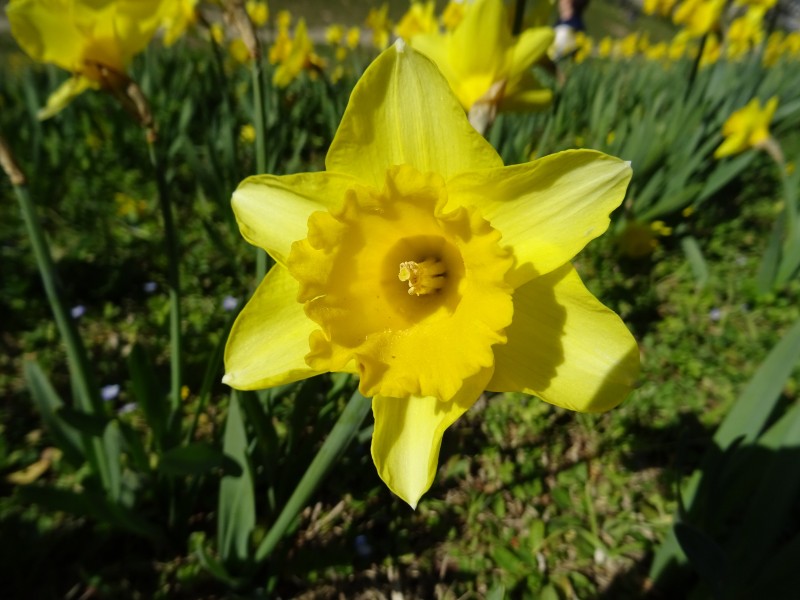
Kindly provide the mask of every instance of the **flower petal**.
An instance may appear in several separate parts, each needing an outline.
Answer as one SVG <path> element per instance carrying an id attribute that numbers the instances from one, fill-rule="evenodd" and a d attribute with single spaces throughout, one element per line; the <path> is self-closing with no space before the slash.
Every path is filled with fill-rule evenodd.
<path id="1" fill-rule="evenodd" d="M 378 189 L 383 185 L 387 168 L 396 165 L 408 164 L 423 172 L 437 172 L 446 179 L 462 171 L 502 166 L 502 160 L 490 144 L 471 127 L 445 79 L 431 61 L 399 40 L 395 45 L 382 53 L 370 66 L 356 85 L 326 159 L 326 167 L 329 171 L 349 174 Z"/>
<path id="2" fill-rule="evenodd" d="M 632 389 L 639 372 L 639 352 L 636 342 L 619 317 L 599 302 L 584 286 L 574 268 L 569 264 L 545 276 L 535 279 L 514 292 L 514 321 L 506 330 L 508 340 L 506 345 L 495 347 L 495 374 L 486 388 L 493 391 L 520 391 L 538 396 L 547 402 L 572 410 L 584 412 L 602 412 L 619 404 Z"/>
<path id="3" fill-rule="evenodd" d="M 512 247 L 517 262 L 506 278 L 513 287 L 517 287 L 566 263 L 590 241 L 603 233 L 609 225 L 609 214 L 622 203 L 631 174 L 630 164 L 594 150 L 573 150 L 558 153 L 525 164 L 461 174 L 447 182 L 449 199 L 457 204 L 476 206 L 480 212 L 502 235 L 501 244 Z"/>
<path id="4" fill-rule="evenodd" d="M 444 431 L 469 408 L 479 397 L 491 375 L 492 369 L 488 368 L 465 380 L 461 389 L 451 401 L 443 402 L 433 397 L 421 397 L 397 398 L 378 396 L 373 397 L 373 411 L 375 422 L 371 451 L 379 476 L 394 493 L 415 509 L 420 498 L 431 486 L 437 469 L 439 452 Z"/>
<path id="5" fill-rule="evenodd" d="M 358 182 L 348 176 L 336 173 L 317 172 L 283 176 L 261 175 L 250 177 L 244 180 L 233 194 L 232 205 L 241 233 L 248 242 L 264 249 L 279 263 L 285 264 L 292 243 L 306 237 L 308 217 L 315 211 L 324 211 L 341 205 L 346 190 Z"/>
<path id="6" fill-rule="evenodd" d="M 497 76 L 504 76 L 509 52 L 513 44 L 508 18 L 503 0 L 481 0 L 469 6 L 462 21 L 452 34 L 449 46 L 449 60 L 457 74 L 461 76 L 482 74 L 489 75 L 489 86 Z"/>
<path id="7" fill-rule="evenodd" d="M 237 389 L 252 390 L 286 384 L 313 376 L 319 373 L 308 366 L 304 358 L 309 349 L 309 336 L 318 326 L 304 315 L 303 305 L 295 301 L 299 286 L 284 267 L 276 265 L 268 273 L 234 323 L 225 350 L 225 375 L 222 382 Z"/>
<path id="8" fill-rule="evenodd" d="M 6 11 L 10 24 L 12 33 L 22 49 L 33 59 L 40 62 L 52 63 L 67 70 L 74 70 L 80 67 L 86 42 L 85 36 L 78 28 L 72 19 L 64 17 L 70 10 L 66 2 L 58 2 L 50 4 L 29 0 L 17 0 L 7 6 Z"/>
<path id="9" fill-rule="evenodd" d="M 515 90 L 518 79 L 531 68 L 533 64 L 543 56 L 554 40 L 554 30 L 548 26 L 524 30 L 518 37 L 512 49 L 510 70 L 508 75 L 509 83 L 509 89 Z"/>
<path id="10" fill-rule="evenodd" d="M 67 80 L 61 85 L 48 97 L 46 105 L 36 113 L 39 120 L 45 120 L 50 118 L 61 111 L 75 98 L 86 90 L 97 86 L 90 80 L 81 76 L 73 76 Z"/>

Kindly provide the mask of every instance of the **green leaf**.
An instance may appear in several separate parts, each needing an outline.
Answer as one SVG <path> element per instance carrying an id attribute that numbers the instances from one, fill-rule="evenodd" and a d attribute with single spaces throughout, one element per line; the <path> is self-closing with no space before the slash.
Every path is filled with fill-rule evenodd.
<path id="1" fill-rule="evenodd" d="M 84 463 L 85 459 L 79 434 L 77 430 L 61 418 L 58 413 L 65 405 L 53 387 L 46 375 L 35 361 L 26 361 L 23 366 L 24 376 L 33 399 L 41 415 L 45 426 L 49 432 L 58 448 L 62 450 L 66 460 L 76 467 Z"/>
<path id="2" fill-rule="evenodd" d="M 92 490 L 84 489 L 78 492 L 39 485 L 19 486 L 19 493 L 24 502 L 41 506 L 51 511 L 61 511 L 82 517 L 89 517 L 101 522 L 105 522 L 122 531 L 126 531 L 143 537 L 155 540 L 161 540 L 163 535 L 160 529 L 142 517 L 134 510 L 126 508 L 110 500 L 106 497 Z"/>
<path id="3" fill-rule="evenodd" d="M 241 472 L 238 476 L 226 475 L 220 481 L 218 517 L 218 547 L 221 559 L 225 564 L 238 563 L 247 560 L 250 554 L 250 541 L 256 520 L 256 513 L 252 471 L 248 459 L 248 443 L 246 430 L 239 402 L 239 393 L 234 391 L 231 396 L 223 439 L 223 452 L 238 464 Z"/>
<path id="4" fill-rule="evenodd" d="M 727 562 L 724 552 L 716 542 L 700 530 L 684 522 L 679 522 L 674 524 L 674 532 L 679 543 L 693 567 L 714 592 L 715 597 L 721 597 L 723 583 L 727 570 Z"/>
<path id="5" fill-rule="evenodd" d="M 81 433 L 91 437 L 102 437 L 110 420 L 104 416 L 100 416 L 83 412 L 63 405 L 57 412 L 57 416 L 73 428 Z"/>
<path id="6" fill-rule="evenodd" d="M 228 458 L 218 449 L 210 445 L 199 443 L 194 443 L 166 451 L 160 458 L 158 470 L 163 473 L 174 476 L 202 475 L 216 469 L 223 469 L 226 474 L 236 474 L 241 473 L 241 469 L 235 462 Z"/>
<path id="7" fill-rule="evenodd" d="M 800 321 L 797 321 L 770 353 L 758 369 L 718 429 L 714 437 L 714 442 L 723 450 L 736 439 L 743 436 L 743 442 L 748 443 L 754 441 L 765 425 L 779 398 L 786 382 L 800 360 Z"/>
<path id="8" fill-rule="evenodd" d="M 499 583 L 497 583 L 490 589 L 486 596 L 486 600 L 504 600 L 506 596 L 505 590 L 505 586 Z"/>
<path id="9" fill-rule="evenodd" d="M 148 425 L 153 433 L 153 437 L 156 448 L 163 449 L 168 425 L 168 403 L 166 394 L 159 384 L 151 362 L 144 348 L 139 344 L 134 344 L 128 359 L 128 364 L 133 390 L 133 394 L 142 410 Z"/>
<path id="10" fill-rule="evenodd" d="M 697 284 L 697 289 L 702 289 L 707 283 L 709 276 L 709 271 L 708 266 L 703 256 L 702 252 L 696 239 L 691 236 L 686 236 L 681 239 L 681 245 L 688 262 L 691 268 Z"/>

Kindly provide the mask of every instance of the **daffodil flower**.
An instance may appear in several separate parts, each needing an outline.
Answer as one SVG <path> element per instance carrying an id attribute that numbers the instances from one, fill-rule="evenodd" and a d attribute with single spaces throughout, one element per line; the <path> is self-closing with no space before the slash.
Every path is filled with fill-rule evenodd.
<path id="1" fill-rule="evenodd" d="M 569 261 L 585 244 L 607 230 L 610 212 L 620 205 L 632 173 L 629 164 L 596 151 L 568 151 L 507 168 L 495 150 L 472 128 L 444 78 L 429 60 L 399 41 L 375 59 L 356 86 L 326 158 L 326 171 L 283 176 L 261 175 L 246 179 L 233 194 L 233 208 L 244 238 L 267 251 L 277 261 L 236 320 L 225 349 L 225 383 L 237 389 L 258 389 L 292 382 L 327 372 L 358 373 L 360 393 L 373 397 L 374 430 L 371 453 L 379 475 L 390 489 L 413 507 L 433 482 L 443 433 L 484 391 L 522 391 L 568 409 L 591 412 L 606 411 L 621 402 L 632 388 L 639 366 L 638 346 L 619 318 L 588 292 Z"/>
<path id="2" fill-rule="evenodd" d="M 46 107 L 39 112 L 39 119 L 49 118 L 61 110 L 75 97 L 87 89 L 103 89 L 119 91 L 130 82 L 124 72 L 132 57 L 144 49 L 161 23 L 162 0 L 12 0 L 6 10 L 11 27 L 12 34 L 25 52 L 36 61 L 56 65 L 71 72 L 73 76 L 58 88 L 48 99 Z"/>
<path id="3" fill-rule="evenodd" d="M 777 108 L 778 98 L 773 96 L 761 109 L 761 104 L 758 98 L 754 98 L 744 107 L 732 113 L 723 125 L 722 133 L 725 138 L 723 142 L 716 150 L 714 155 L 717 159 L 740 153 L 750 148 L 764 145 L 770 139 L 769 126 Z"/>
<path id="4" fill-rule="evenodd" d="M 466 8 L 464 18 L 453 31 L 415 35 L 408 41 L 411 45 L 434 61 L 447 79 L 465 110 L 477 113 L 479 109 L 537 110 L 548 106 L 552 100 L 552 92 L 539 84 L 531 72 L 532 65 L 543 57 L 553 41 L 553 29 L 546 27 L 528 29 L 517 37 L 512 36 L 507 13 L 502 0 L 478 0 Z M 481 132 L 487 124 L 472 118 L 473 123 Z M 484 117 L 478 113 L 477 118 L 493 119 L 493 114 Z"/>

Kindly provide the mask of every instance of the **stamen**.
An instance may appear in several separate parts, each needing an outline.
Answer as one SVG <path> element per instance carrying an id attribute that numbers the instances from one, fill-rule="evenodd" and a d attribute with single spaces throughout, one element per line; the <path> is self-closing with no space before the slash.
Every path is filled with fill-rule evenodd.
<path id="1" fill-rule="evenodd" d="M 409 285 L 408 291 L 409 295 L 426 295 L 436 292 L 445 286 L 446 268 L 443 262 L 435 259 L 426 259 L 420 263 L 413 261 L 401 262 L 398 277 L 400 281 L 408 281 Z"/>

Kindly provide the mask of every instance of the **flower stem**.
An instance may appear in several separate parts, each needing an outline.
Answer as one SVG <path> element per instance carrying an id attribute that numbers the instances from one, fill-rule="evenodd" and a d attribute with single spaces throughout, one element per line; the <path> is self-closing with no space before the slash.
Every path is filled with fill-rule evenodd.
<path id="1" fill-rule="evenodd" d="M 100 416 L 104 415 L 104 406 L 90 368 L 86 351 L 74 322 L 62 299 L 61 289 L 47 240 L 38 217 L 23 173 L 17 166 L 4 139 L 0 136 L 0 162 L 10 179 L 15 191 L 48 301 L 61 337 L 65 345 L 69 371 L 74 390 L 76 405 L 85 414 Z M 87 458 L 95 471 L 100 477 L 104 489 L 110 491 L 113 487 L 107 455 L 103 447 L 102 439 L 95 436 L 84 436 L 84 447 Z"/>
<path id="2" fill-rule="evenodd" d="M 259 54 L 251 59 L 251 71 L 253 91 L 254 113 L 254 126 L 256 133 L 256 174 L 264 174 L 266 170 L 267 157 L 266 152 L 266 123 L 264 97 L 263 69 L 261 63 L 261 58 Z M 267 254 L 263 249 L 257 248 L 256 253 L 256 285 L 261 282 L 266 274 L 268 265 Z"/>
<path id="3" fill-rule="evenodd" d="M 268 558 L 297 516 L 304 507 L 325 476 L 332 465 L 341 455 L 358 431 L 371 406 L 371 399 L 364 397 L 356 390 L 325 441 L 300 481 L 275 522 L 265 536 L 256 553 L 256 562 L 262 562 Z"/>
<path id="4" fill-rule="evenodd" d="M 150 159 L 155 173 L 159 203 L 164 223 L 165 247 L 168 263 L 167 277 L 169 290 L 170 314 L 171 374 L 170 399 L 174 414 L 179 410 L 181 403 L 180 393 L 182 378 L 182 348 L 181 325 L 180 286 L 178 241 L 173 216 L 173 209 L 167 189 L 163 163 L 160 156 L 155 136 L 148 135 L 148 147 Z"/>

